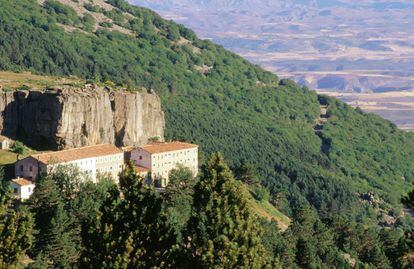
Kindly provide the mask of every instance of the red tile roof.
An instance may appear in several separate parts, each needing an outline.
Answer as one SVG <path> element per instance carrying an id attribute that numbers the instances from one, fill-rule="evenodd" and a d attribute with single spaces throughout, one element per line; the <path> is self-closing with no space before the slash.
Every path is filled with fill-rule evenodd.
<path id="1" fill-rule="evenodd" d="M 150 169 L 140 166 L 136 165 L 134 167 L 134 171 L 137 173 L 146 173 L 150 172 Z"/>
<path id="2" fill-rule="evenodd" d="M 18 179 L 13 179 L 12 182 L 16 183 L 17 185 L 24 186 L 33 185 L 35 184 L 31 181 L 23 178 L 16 178 Z"/>
<path id="3" fill-rule="evenodd" d="M 8 138 L 0 135 L 0 142 L 2 142 L 6 140 L 10 140 Z"/>
<path id="4" fill-rule="evenodd" d="M 198 148 L 198 145 L 183 142 L 175 141 L 173 142 L 156 142 L 143 146 L 139 147 L 146 151 L 152 154 L 175 151 L 187 149 Z"/>
<path id="5" fill-rule="evenodd" d="M 101 144 L 103 145 L 88 146 L 84 147 L 65 150 L 32 155 L 30 157 L 34 158 L 43 163 L 47 164 L 50 162 L 55 163 L 72 161 L 89 158 L 104 156 L 118 154 L 123 153 L 123 151 L 115 146 L 110 144 Z"/>

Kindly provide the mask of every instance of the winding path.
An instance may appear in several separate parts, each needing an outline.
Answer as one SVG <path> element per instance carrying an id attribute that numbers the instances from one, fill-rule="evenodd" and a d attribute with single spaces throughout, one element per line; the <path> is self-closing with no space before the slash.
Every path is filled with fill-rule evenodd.
<path id="1" fill-rule="evenodd" d="M 330 141 L 325 138 L 322 134 L 323 130 L 323 126 L 327 123 L 329 117 L 327 112 L 329 107 L 329 106 L 324 104 L 320 104 L 320 114 L 316 121 L 316 125 L 314 127 L 315 134 L 320 138 L 322 142 L 321 151 L 323 153 L 326 155 L 329 155 L 330 148 L 331 146 Z"/>
<path id="2" fill-rule="evenodd" d="M 328 121 L 328 117 L 327 113 L 329 105 L 320 105 L 320 114 L 317 120 L 317 122 L 314 128 L 315 132 L 315 133 L 319 133 L 322 131 L 323 127 L 327 122 Z"/>

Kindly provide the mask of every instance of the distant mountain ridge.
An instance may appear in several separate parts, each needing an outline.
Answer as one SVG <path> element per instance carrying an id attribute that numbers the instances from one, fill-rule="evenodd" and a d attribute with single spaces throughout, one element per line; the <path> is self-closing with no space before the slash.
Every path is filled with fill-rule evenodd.
<path id="1" fill-rule="evenodd" d="M 194 8 L 204 8 L 218 10 L 228 9 L 239 10 L 253 9 L 254 10 L 262 10 L 263 8 L 280 9 L 298 7 L 304 7 L 321 9 L 334 7 L 371 8 L 380 10 L 385 9 L 399 9 L 413 7 L 414 3 L 408 0 L 399 0 L 395 1 L 391 0 L 377 1 L 364 0 L 360 1 L 352 0 L 347 1 L 339 0 L 285 0 L 281 1 L 259 0 L 226 0 L 222 1 L 218 0 L 197 0 L 193 1 L 187 0 L 168 0 L 164 1 L 160 0 L 129 0 L 129 2 L 139 5 L 143 5 L 155 8 L 171 8 L 179 6 L 190 6 Z"/>
<path id="2" fill-rule="evenodd" d="M 129 0 L 133 3 L 153 8 L 160 12 L 165 16 L 191 27 L 204 38 L 209 38 L 231 50 L 242 55 L 268 69 L 277 73 L 282 73 L 303 85 L 325 91 L 330 90 L 346 92 L 376 92 L 414 89 L 414 49 L 412 45 L 414 33 L 410 26 L 414 21 L 414 2 L 405 0 L 395 1 L 351 1 L 333 0 L 319 1 L 315 0 L 259 1 L 191 1 L 181 0 L 161 1 Z M 325 84 L 326 79 L 337 83 Z M 338 70 L 336 74 L 331 73 Z"/>

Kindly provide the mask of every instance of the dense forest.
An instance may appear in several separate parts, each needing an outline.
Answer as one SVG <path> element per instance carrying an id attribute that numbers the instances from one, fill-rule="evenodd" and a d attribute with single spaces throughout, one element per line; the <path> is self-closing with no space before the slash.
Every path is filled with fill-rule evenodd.
<path id="1" fill-rule="evenodd" d="M 414 229 L 403 230 L 367 227 L 339 216 L 330 219 L 328 223 L 322 222 L 312 208 L 303 204 L 295 208 L 293 216 L 294 220 L 286 231 L 281 232 L 275 222 L 257 216 L 248 205 L 248 201 L 241 188 L 244 184 L 254 184 L 255 174 L 241 168 L 236 174 L 236 179 L 221 154 L 213 154 L 202 167 L 200 177 L 194 178 L 189 168 L 179 167 L 171 171 L 169 184 L 163 193 L 158 192 L 133 171 L 132 167 L 126 169 L 119 177 L 120 186 L 115 185 L 111 179 L 102 175 L 97 183 L 92 183 L 76 166 L 60 165 L 38 178 L 34 194 L 24 203 L 13 201 L 7 181 L 2 180 L 0 191 L 0 268 L 29 268 L 33 269 L 56 268 L 298 268 L 412 268 L 412 254 L 414 250 Z M 414 202 L 414 191 L 403 200 L 411 207 Z"/>
<path id="2" fill-rule="evenodd" d="M 319 103 L 317 94 L 288 80 L 279 81 L 276 76 L 208 41 L 198 39 L 192 31 L 180 25 L 164 20 L 153 12 L 143 8 L 132 6 L 123 1 L 106 1 L 117 7 L 109 12 L 95 6 L 86 5 L 87 9 L 103 13 L 125 29 L 129 29 L 133 34 L 125 34 L 102 27 L 92 33 L 94 19 L 88 14 L 82 17 L 71 8 L 57 1 L 47 1 L 41 6 L 34 0 L 9 1 L 1 0 L 0 21 L 0 68 L 6 70 L 29 70 L 33 72 L 60 75 L 74 75 L 97 81 L 111 81 L 131 87 L 140 86 L 153 89 L 161 96 L 167 119 L 167 139 L 180 139 L 192 141 L 201 145 L 206 154 L 220 150 L 234 167 L 247 160 L 256 166 L 263 181 L 274 196 L 283 191 L 290 204 L 307 201 L 317 208 L 334 213 L 343 210 L 348 211 L 357 193 L 372 190 L 387 202 L 397 203 L 407 186 L 414 182 L 414 135 L 401 132 L 392 124 L 378 117 L 353 109 L 338 101 L 329 99 L 323 101 L 331 103 L 329 111 L 330 119 L 324 128 L 322 136 L 315 135 L 313 127 L 319 114 Z M 64 25 L 75 27 L 72 31 L 65 30 Z M 289 213 L 289 206 L 283 209 Z"/>
<path id="3" fill-rule="evenodd" d="M 235 171 L 247 161 L 254 166 L 271 202 L 294 220 L 290 229 L 282 235 L 270 224 L 263 224 L 266 235 L 262 243 L 268 253 L 272 252 L 278 261 L 264 261 L 264 264 L 276 262 L 287 267 L 296 265 L 302 268 L 343 267 L 343 253 L 351 255 L 357 264 L 364 263 L 381 268 L 395 266 L 406 253 L 394 254 L 387 240 L 404 241 L 404 235 L 413 225 L 411 221 L 401 215 L 401 199 L 414 184 L 414 135 L 400 131 L 395 125 L 377 116 L 354 109 L 337 100 L 322 96 L 289 80 L 279 80 L 277 76 L 208 41 L 198 39 L 191 30 L 162 18 L 150 10 L 129 5 L 124 0 L 106 0 L 115 8 L 108 10 L 91 2 L 82 6 L 86 12 L 82 14 L 58 1 L 48 0 L 41 5 L 35 0 L 22 0 L 16 1 L 0 0 L 0 69 L 63 76 L 73 75 L 94 82 L 110 82 L 130 88 L 141 87 L 154 90 L 161 98 L 166 117 L 166 138 L 185 140 L 199 144 L 205 156 L 220 151 Z M 114 208 L 102 209 L 102 221 L 135 225 L 123 220 L 121 216 L 105 216 L 111 210 L 127 210 L 126 202 L 111 191 L 112 201 L 102 202 L 106 206 L 118 206 Z M 328 121 L 316 133 L 315 128 L 320 112 L 320 104 L 328 105 Z M 105 250 L 91 249 L 83 245 L 76 255 L 86 250 L 97 259 L 89 264 L 104 262 Z M 207 248 L 208 238 L 202 237 L 195 245 L 192 253 L 178 253 L 193 256 Z M 99 241 L 101 236 L 107 238 L 104 227 L 98 225 L 90 236 Z M 74 213 L 70 207 L 62 205 L 63 209 L 56 210 L 59 218 L 65 218 L 63 211 Z M 309 252 L 307 261 L 297 256 L 296 249 Z M 214 262 L 214 257 L 195 257 L 197 265 L 207 260 Z M 199 224 L 206 216 L 196 216 L 187 220 Z M 201 197 L 194 198 L 194 207 L 204 207 Z M 97 22 L 94 14 L 107 17 L 108 21 Z M 373 193 L 376 203 L 366 199 L 368 193 Z M 44 251 L 34 251 L 41 262 Z M 159 199 L 149 194 L 141 199 Z M 385 220 L 391 217 L 397 220 L 391 224 Z M 144 257 L 146 252 L 130 254 Z M 117 238 L 127 239 L 129 235 L 124 234 Z M 125 251 L 132 246 L 119 246 Z M 119 261 L 126 262 L 120 252 Z M 358 240 L 368 242 L 363 247 Z M 110 268 L 111 262 L 101 266 Z"/>

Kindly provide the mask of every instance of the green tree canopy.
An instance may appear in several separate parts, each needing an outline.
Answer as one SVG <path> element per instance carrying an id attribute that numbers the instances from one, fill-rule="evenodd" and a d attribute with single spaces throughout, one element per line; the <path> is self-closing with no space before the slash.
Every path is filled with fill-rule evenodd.
<path id="1" fill-rule="evenodd" d="M 28 202 L 29 206 L 35 217 L 35 226 L 37 233 L 35 243 L 31 253 L 33 257 L 40 257 L 50 266 L 56 268 L 71 268 L 77 263 L 80 253 L 80 249 L 77 243 L 79 241 L 76 230 L 74 228 L 74 223 L 76 220 L 65 208 L 64 198 L 59 190 L 56 181 L 50 177 L 47 176 L 37 181 L 35 190 Z"/>
<path id="2" fill-rule="evenodd" d="M 220 154 L 214 154 L 202 169 L 202 174 L 198 182 L 195 187 L 194 196 L 193 214 L 188 225 L 188 256 L 189 268 L 263 268 L 269 261 L 268 254 L 262 244 L 261 239 L 262 230 L 258 224 L 257 220 L 251 213 L 246 200 L 242 195 L 235 182 L 231 171 Z"/>
<path id="3" fill-rule="evenodd" d="M 3 170 L 0 168 L 0 181 L 2 186 L 0 189 L 0 268 L 11 268 L 17 265 L 19 261 L 26 252 L 31 247 L 32 241 L 32 232 L 33 220 L 30 213 L 23 209 L 17 210 L 12 208 L 12 200 L 10 190 L 3 182 L 5 182 L 3 178 Z"/>
<path id="4" fill-rule="evenodd" d="M 182 238 L 182 232 L 186 225 L 191 215 L 192 200 L 195 182 L 195 179 L 192 172 L 189 168 L 180 165 L 169 173 L 169 181 L 162 196 L 165 209 L 167 213 L 169 227 L 176 236 L 178 241 L 181 242 Z"/>
<path id="5" fill-rule="evenodd" d="M 19 141 L 15 141 L 12 146 L 11 149 L 11 151 L 17 154 L 17 161 L 19 158 L 19 156 L 25 154 L 28 150 L 26 146 L 21 142 Z"/>
<path id="6" fill-rule="evenodd" d="M 253 165 L 253 164 L 247 161 L 243 161 L 241 165 L 235 170 L 235 178 L 250 186 L 255 186 L 261 183 L 258 176 Z"/>
<path id="7" fill-rule="evenodd" d="M 115 188 L 110 189 L 106 200 L 101 208 L 101 212 L 96 220 L 95 225 L 91 227 L 85 242 L 86 250 L 82 261 L 84 268 L 154 268 L 167 267 L 169 263 L 169 256 L 175 242 L 174 238 L 170 236 L 166 225 L 167 219 L 162 207 L 162 200 L 153 188 L 145 185 L 144 179 L 134 173 L 133 169 L 130 166 L 120 177 L 120 183 L 122 194 L 122 199 L 118 190 Z"/>
<path id="8" fill-rule="evenodd" d="M 414 210 L 414 188 L 413 190 L 409 192 L 406 196 L 402 198 L 402 202 L 408 207 L 413 210 Z"/>

